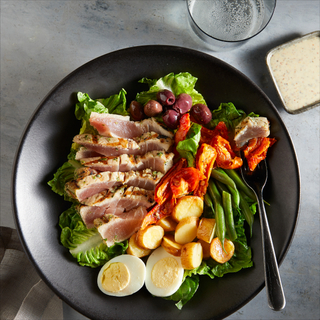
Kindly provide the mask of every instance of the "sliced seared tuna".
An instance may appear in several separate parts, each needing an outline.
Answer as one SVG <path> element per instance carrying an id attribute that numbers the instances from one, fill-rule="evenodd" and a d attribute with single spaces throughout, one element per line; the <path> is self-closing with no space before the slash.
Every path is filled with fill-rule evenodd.
<path id="1" fill-rule="evenodd" d="M 102 155 L 94 151 L 88 149 L 84 147 L 81 147 L 77 152 L 75 158 L 75 160 L 79 160 L 85 158 L 87 158 L 98 157 Z"/>
<path id="2" fill-rule="evenodd" d="M 237 147 L 241 147 L 252 138 L 266 137 L 269 136 L 270 132 L 269 127 L 269 122 L 267 118 L 263 117 L 247 117 L 243 120 L 236 126 L 235 131 L 234 141 L 235 141 Z"/>
<path id="3" fill-rule="evenodd" d="M 142 222 L 146 215 L 147 211 L 145 207 L 139 207 L 124 213 L 120 215 L 110 215 L 106 214 L 100 218 L 95 219 L 94 224 L 101 236 L 109 247 L 113 245 L 116 242 L 120 242 L 125 240 L 131 237 L 141 226 Z"/>
<path id="4" fill-rule="evenodd" d="M 135 207 L 140 206 L 150 207 L 154 201 L 154 191 L 150 190 L 146 190 L 138 187 L 129 186 L 131 187 L 124 186 L 119 187 L 115 187 L 108 190 L 105 190 L 88 198 L 83 201 L 84 204 L 90 206 L 99 206 L 107 208 L 116 207 L 116 206 L 120 207 L 121 206 L 128 211 L 129 210 Z"/>
<path id="5" fill-rule="evenodd" d="M 96 128 L 100 135 L 109 137 L 128 138 L 133 138 L 138 137 L 147 132 L 151 132 L 152 131 L 164 136 L 172 138 L 173 134 L 167 130 L 162 127 L 154 118 L 150 118 L 140 121 L 130 121 L 129 116 L 125 116 L 110 114 L 103 114 L 92 112 L 90 116 L 90 124 L 95 128 Z"/>
<path id="6" fill-rule="evenodd" d="M 173 139 L 160 137 L 157 133 L 149 132 L 144 134 L 140 137 L 133 140 L 121 138 L 105 137 L 97 135 L 87 134 L 81 134 L 74 137 L 73 141 L 87 148 L 88 149 L 103 155 L 111 157 L 118 156 L 122 154 L 128 154 L 141 155 L 147 153 L 148 151 L 159 150 L 169 151 L 173 143 Z"/>
<path id="7" fill-rule="evenodd" d="M 142 170 L 148 168 L 154 171 L 165 173 L 172 167 L 174 154 L 156 150 L 154 151 L 148 152 L 144 155 L 130 155 L 124 154 L 117 157 L 100 157 L 84 158 L 80 160 L 80 161 L 83 166 L 90 167 L 99 171 L 122 171 L 120 172 L 135 170 Z"/>
<path id="8" fill-rule="evenodd" d="M 163 175 L 161 172 L 152 171 L 151 169 L 147 169 L 140 171 L 118 172 L 104 172 L 88 175 L 82 178 L 75 181 L 76 183 L 73 181 L 67 182 L 65 186 L 67 193 L 71 196 L 75 198 L 80 202 L 93 195 L 110 188 L 121 185 L 134 186 L 148 190 L 154 190 L 157 183 L 159 182 Z"/>

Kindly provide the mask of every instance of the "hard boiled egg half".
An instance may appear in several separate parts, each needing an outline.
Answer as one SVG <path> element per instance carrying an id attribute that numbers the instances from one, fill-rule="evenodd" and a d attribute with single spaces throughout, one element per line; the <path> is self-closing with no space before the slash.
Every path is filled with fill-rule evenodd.
<path id="1" fill-rule="evenodd" d="M 152 295 L 162 297 L 166 297 L 171 295 L 177 291 L 181 285 L 184 273 L 184 269 L 182 268 L 181 263 L 180 257 L 177 257 L 170 254 L 162 247 L 159 247 L 150 255 L 147 261 L 146 266 L 146 275 L 145 284 L 147 289 Z"/>
<path id="2" fill-rule="evenodd" d="M 98 275 L 97 281 L 99 289 L 104 293 L 108 295 L 113 296 L 122 297 L 130 295 L 136 292 L 141 289 L 144 284 L 146 272 L 146 268 L 144 262 L 139 258 L 128 254 L 124 254 L 116 257 L 108 261 L 101 269 Z"/>

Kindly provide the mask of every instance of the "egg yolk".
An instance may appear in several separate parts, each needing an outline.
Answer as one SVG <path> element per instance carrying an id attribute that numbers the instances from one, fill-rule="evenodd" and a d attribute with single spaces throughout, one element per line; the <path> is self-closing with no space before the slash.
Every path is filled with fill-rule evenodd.
<path id="1" fill-rule="evenodd" d="M 151 279 L 154 285 L 159 288 L 166 288 L 171 286 L 177 278 L 179 274 L 179 265 L 177 261 L 173 258 L 171 257 L 167 257 L 160 260 L 153 266 L 151 274 Z"/>
<path id="2" fill-rule="evenodd" d="M 127 267 L 124 263 L 118 262 L 114 262 L 116 263 L 112 263 L 103 271 L 102 280 L 102 288 L 109 292 L 117 292 L 121 291 L 128 286 L 128 285 L 130 281 L 130 273 Z"/>

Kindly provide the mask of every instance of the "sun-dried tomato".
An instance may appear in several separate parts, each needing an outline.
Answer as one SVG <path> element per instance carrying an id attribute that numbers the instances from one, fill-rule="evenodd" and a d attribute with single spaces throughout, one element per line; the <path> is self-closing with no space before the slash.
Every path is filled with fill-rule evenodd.
<path id="1" fill-rule="evenodd" d="M 226 169 L 235 169 L 241 167 L 243 163 L 241 158 L 235 155 L 235 154 L 231 147 L 229 142 L 226 139 L 219 135 L 217 135 L 211 140 L 211 145 L 215 148 L 217 152 L 216 165 L 221 168 Z"/>
<path id="2" fill-rule="evenodd" d="M 187 160 L 183 158 L 181 158 L 165 175 L 160 181 L 156 187 L 155 192 L 154 200 L 160 205 L 166 201 L 171 195 L 172 197 L 172 192 L 170 186 L 170 181 L 171 179 L 175 174 L 177 172 L 182 168 L 185 168 L 187 165 Z"/>
<path id="3" fill-rule="evenodd" d="M 243 151 L 246 159 L 247 159 L 248 165 L 250 170 L 253 171 L 260 162 L 266 158 L 268 148 L 273 145 L 276 141 L 276 139 L 274 138 L 269 138 L 266 137 L 262 138 L 254 138 L 249 140 L 248 144 Z"/>
<path id="4" fill-rule="evenodd" d="M 210 178 L 212 169 L 217 156 L 217 152 L 216 152 L 215 148 L 208 144 L 204 143 L 199 147 L 196 158 L 196 167 L 206 178 L 200 182 L 197 188 L 193 194 L 202 198 L 206 193 L 207 188 L 209 179 Z"/>
<path id="5" fill-rule="evenodd" d="M 191 167 L 187 167 L 189 168 L 183 168 L 174 174 L 170 181 L 170 186 L 172 193 L 173 198 L 178 198 L 184 195 L 186 195 L 194 191 L 198 186 L 200 181 L 206 179 L 205 175 L 201 173 L 198 169 Z"/>

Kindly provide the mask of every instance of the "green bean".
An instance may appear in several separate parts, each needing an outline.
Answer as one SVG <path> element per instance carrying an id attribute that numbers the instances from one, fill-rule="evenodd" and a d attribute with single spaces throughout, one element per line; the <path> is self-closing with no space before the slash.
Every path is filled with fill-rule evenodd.
<path id="1" fill-rule="evenodd" d="M 215 217 L 217 228 L 216 227 L 218 237 L 221 243 L 223 249 L 225 252 L 224 243 L 226 232 L 226 228 L 224 212 L 222 204 L 221 196 L 213 180 L 214 179 L 209 179 L 209 185 L 208 187 L 209 193 L 213 201 L 214 205 L 215 213 Z"/>
<path id="2" fill-rule="evenodd" d="M 242 179 L 234 169 L 225 169 L 226 174 L 233 180 L 236 185 L 238 189 L 242 190 L 249 198 L 255 201 L 256 201 L 256 199 L 255 195 L 251 189 L 246 185 Z"/>
<path id="3" fill-rule="evenodd" d="M 232 179 L 225 173 L 223 169 L 219 168 L 215 168 L 212 172 L 211 176 L 218 181 L 226 185 L 228 189 L 232 196 L 232 201 L 236 209 L 237 208 L 238 209 L 239 208 L 240 198 L 239 193 L 237 189 L 236 185 Z"/>
<path id="4" fill-rule="evenodd" d="M 223 169 L 219 168 L 214 168 L 211 173 L 211 177 L 212 177 L 217 180 L 225 184 L 234 189 L 236 189 L 236 185 L 234 181 L 225 173 Z"/>
<path id="5" fill-rule="evenodd" d="M 250 236 L 252 236 L 252 228 L 254 220 L 254 216 L 248 204 L 244 198 L 244 195 L 242 191 L 239 192 L 240 196 L 240 206 L 241 212 L 244 216 L 250 228 Z"/>
<path id="6" fill-rule="evenodd" d="M 213 214 L 215 214 L 214 206 L 211 199 L 210 195 L 207 193 L 206 193 L 204 197 L 204 201 L 206 205 L 212 209 Z"/>
<path id="7" fill-rule="evenodd" d="M 231 198 L 231 194 L 225 191 L 223 191 L 222 194 L 222 202 L 224 210 L 226 224 L 227 232 L 231 241 L 233 241 L 237 238 L 237 234 L 235 228 L 233 214 L 232 203 Z"/>

